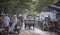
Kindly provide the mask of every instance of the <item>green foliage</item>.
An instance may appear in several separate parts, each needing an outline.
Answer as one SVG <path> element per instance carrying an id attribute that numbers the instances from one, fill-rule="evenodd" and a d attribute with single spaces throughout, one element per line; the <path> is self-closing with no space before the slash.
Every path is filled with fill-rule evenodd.
<path id="1" fill-rule="evenodd" d="M 53 0 L 39 0 L 38 4 L 36 5 L 36 9 L 35 10 L 39 12 L 40 12 L 45 9 L 45 11 L 48 11 L 48 7 L 47 9 L 48 5 L 49 5 L 53 3 Z M 47 10 L 45 8 L 46 6 Z M 44 9 L 43 10 L 43 8 L 44 8 Z"/>
<path id="2" fill-rule="evenodd" d="M 43 7 L 42 10 L 42 12 L 49 12 L 50 11 L 48 7 Z"/>
<path id="3" fill-rule="evenodd" d="M 52 0 L 38 0 L 34 1 L 30 0 L 0 0 L 0 7 L 3 6 L 1 7 L 5 10 L 3 11 L 6 12 L 10 14 L 12 13 L 13 14 L 25 13 L 26 11 L 25 10 L 27 9 L 32 13 L 36 11 L 41 12 L 42 10 L 47 11 L 43 8 L 46 7 L 50 4 L 52 4 Z M 5 8 L 3 8 L 3 7 L 4 7 Z"/>

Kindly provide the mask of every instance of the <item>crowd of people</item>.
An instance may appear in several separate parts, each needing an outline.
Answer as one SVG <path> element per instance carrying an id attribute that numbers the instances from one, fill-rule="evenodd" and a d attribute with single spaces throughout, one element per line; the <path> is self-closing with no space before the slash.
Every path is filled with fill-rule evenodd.
<path id="1" fill-rule="evenodd" d="M 3 14 L 5 15 L 1 15 L 0 18 L 0 28 L 4 28 L 3 27 L 6 29 L 4 30 L 8 32 L 14 33 L 15 31 L 14 32 L 16 24 L 18 24 L 20 27 L 21 29 L 23 26 L 23 20 L 24 20 L 23 16 L 19 15 L 17 18 L 17 15 L 8 16 L 10 15 L 7 14 Z M 46 22 L 44 23 L 43 21 L 43 25 L 40 25 L 40 28 L 42 26 L 44 30 L 48 30 L 47 29 L 51 31 L 51 30 L 55 30 L 55 32 L 58 28 L 58 22 L 57 22 L 53 19 L 52 21 L 49 17 L 47 20 L 47 17 L 44 21 Z M 40 22 L 39 24 L 41 24 Z M 49 20 L 51 21 L 48 21 Z M 59 27 L 59 29 L 60 29 L 60 28 Z"/>
<path id="2" fill-rule="evenodd" d="M 10 18 L 8 14 L 3 14 L 5 15 L 1 15 L 0 18 L 0 29 L 4 27 L 5 31 L 6 32 L 10 32 L 14 33 L 15 28 L 16 24 L 20 23 L 19 24 L 21 28 L 22 27 L 23 21 L 23 20 L 22 16 L 17 17 L 17 15 L 14 15 L 11 17 Z"/>
<path id="3" fill-rule="evenodd" d="M 57 32 L 59 28 L 57 27 L 60 27 L 59 24 L 60 26 L 60 22 L 59 21 L 55 19 L 51 19 L 49 15 L 47 15 L 49 16 L 44 18 L 42 15 L 42 20 L 40 21 L 38 25 L 39 25 L 42 30 L 47 31 L 52 31 Z"/>

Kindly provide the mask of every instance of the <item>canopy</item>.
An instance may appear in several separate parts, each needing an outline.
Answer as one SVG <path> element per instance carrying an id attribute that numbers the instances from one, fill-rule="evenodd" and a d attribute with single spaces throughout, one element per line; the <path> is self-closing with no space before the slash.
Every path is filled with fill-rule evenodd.
<path id="1" fill-rule="evenodd" d="M 60 12 L 60 6 L 51 5 L 49 6 L 47 7 L 49 8 Z"/>

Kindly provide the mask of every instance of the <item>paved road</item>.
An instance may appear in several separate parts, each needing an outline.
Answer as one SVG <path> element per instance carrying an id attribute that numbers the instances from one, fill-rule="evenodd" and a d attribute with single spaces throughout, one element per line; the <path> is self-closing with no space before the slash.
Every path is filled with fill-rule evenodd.
<path id="1" fill-rule="evenodd" d="M 35 31 L 34 30 L 21 30 L 20 34 L 18 35 L 41 35 L 33 32 Z"/>
<path id="2" fill-rule="evenodd" d="M 9 34 L 12 35 L 58 35 L 53 32 L 51 32 L 43 31 L 37 28 L 34 28 L 34 30 L 32 29 L 25 29 L 21 30 L 19 34 Z M 4 33 L 4 35 L 5 35 L 5 34 Z"/>
<path id="3" fill-rule="evenodd" d="M 21 30 L 19 35 L 58 35 L 53 32 L 49 32 L 43 31 L 39 29 L 35 28 L 34 30 L 31 29 L 27 30 Z"/>

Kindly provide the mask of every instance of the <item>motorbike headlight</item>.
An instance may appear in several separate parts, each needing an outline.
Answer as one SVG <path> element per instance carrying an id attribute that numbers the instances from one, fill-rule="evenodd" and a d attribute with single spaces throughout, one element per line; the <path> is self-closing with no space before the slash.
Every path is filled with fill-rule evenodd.
<path id="1" fill-rule="evenodd" d="M 19 29 L 21 27 L 18 26 L 17 28 Z"/>
<path id="2" fill-rule="evenodd" d="M 19 33 L 17 31 L 14 33 Z"/>

